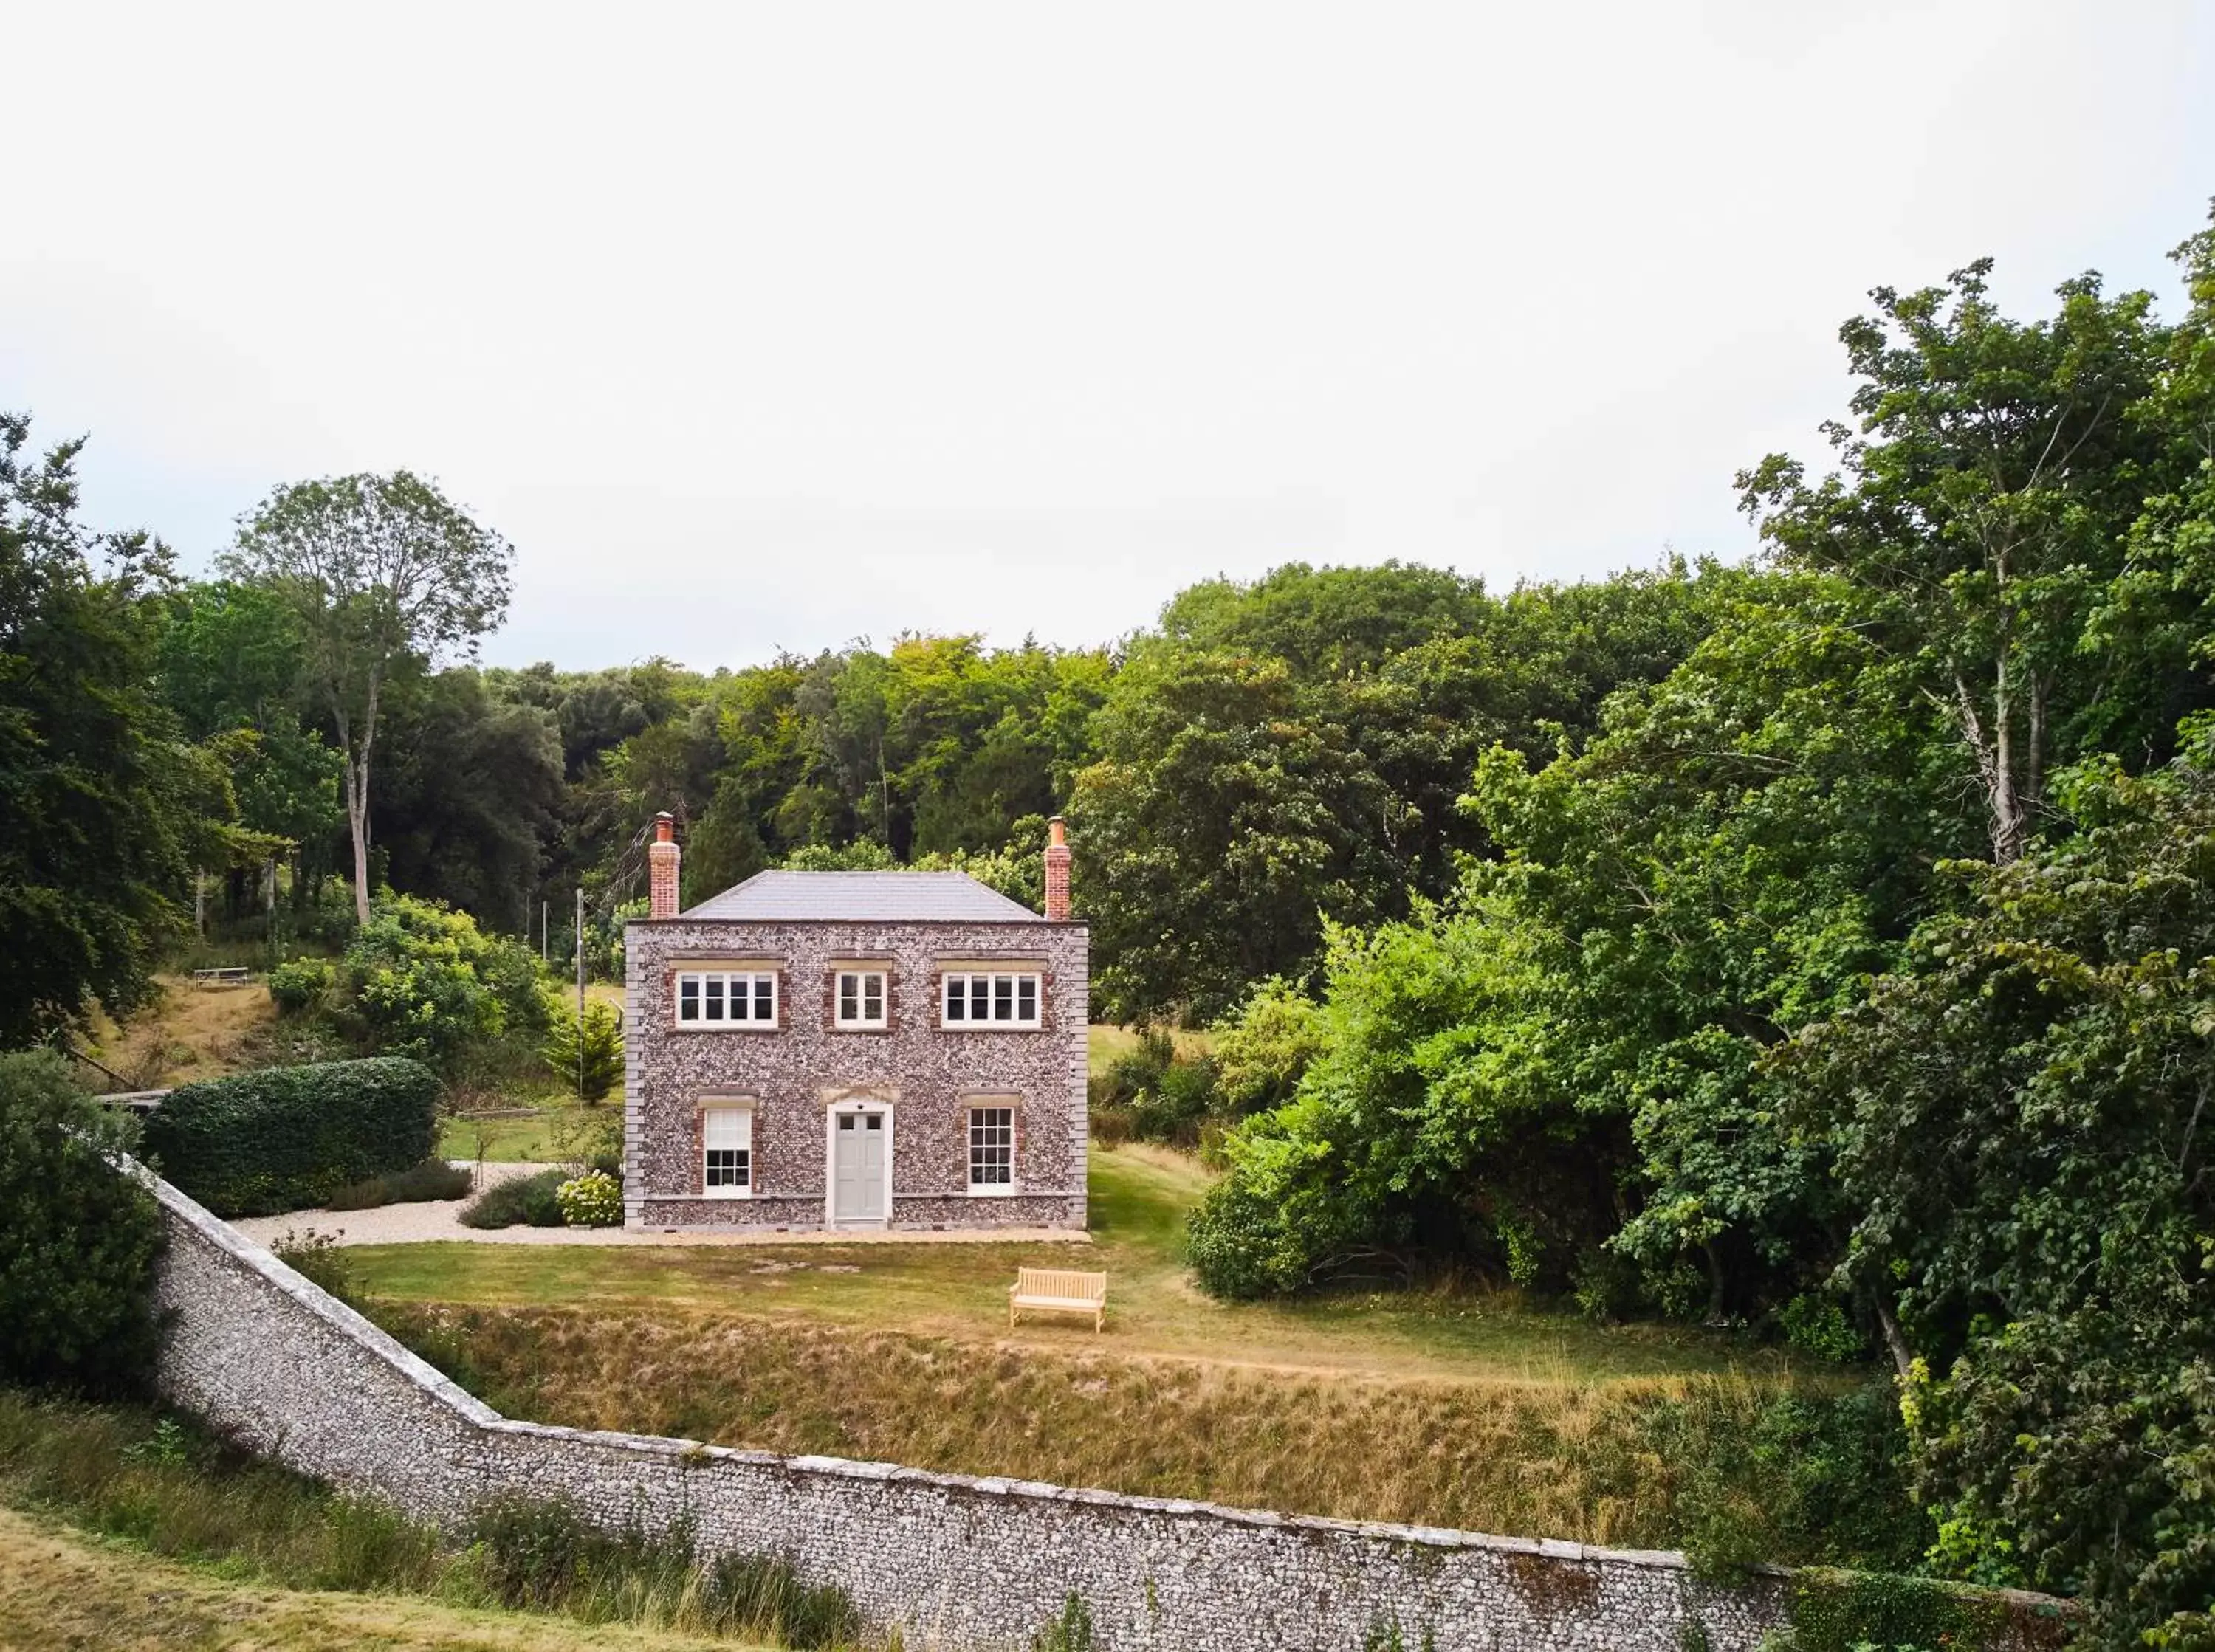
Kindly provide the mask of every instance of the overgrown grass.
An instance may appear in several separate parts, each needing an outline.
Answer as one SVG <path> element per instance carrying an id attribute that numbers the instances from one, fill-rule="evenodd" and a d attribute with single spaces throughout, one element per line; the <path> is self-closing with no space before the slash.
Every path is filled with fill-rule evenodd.
<path id="1" fill-rule="evenodd" d="M 831 1330 L 784 1319 L 531 1309 L 450 1308 L 371 1303 L 379 1322 L 503 1411 L 553 1423 L 674 1435 L 795 1453 L 819 1453 L 1291 1511 L 1642 1546 L 1699 1543 L 1737 1558 L 1910 1561 L 1929 1536 L 1914 1528 L 1905 1546 L 1874 1549 L 1841 1521 L 1878 1527 L 1878 1504 L 1908 1514 L 1899 1484 L 1857 1444 L 1866 1417 L 1832 1418 L 1851 1396 L 1782 1396 L 1773 1385 L 1728 1378 L 1664 1379 L 1607 1384 L 1361 1380 Z M 1785 1427 L 1780 1407 L 1806 1413 Z"/>
<path id="2" fill-rule="evenodd" d="M 38 1398 L 0 1389 L 0 1501 L 41 1511 L 154 1554 L 209 1567 L 222 1576 L 297 1588 L 414 1594 L 458 1606 L 524 1608 L 595 1624 L 620 1623 L 729 1637 L 796 1649 L 836 1649 L 860 1643 L 860 1618 L 838 1590 L 805 1583 L 780 1559 L 732 1556 L 703 1564 L 689 1529 L 600 1531 L 561 1502 L 511 1500 L 489 1504 L 464 1532 L 451 1534 L 231 1451 L 183 1419 L 137 1409 Z"/>

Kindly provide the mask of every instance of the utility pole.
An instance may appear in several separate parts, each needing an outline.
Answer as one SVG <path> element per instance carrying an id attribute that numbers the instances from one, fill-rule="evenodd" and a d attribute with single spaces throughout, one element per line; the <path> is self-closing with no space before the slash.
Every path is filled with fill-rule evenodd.
<path id="1" fill-rule="evenodd" d="M 578 1055 L 577 1092 L 580 1103 L 585 1098 L 586 956 L 584 943 L 585 896 L 580 884 L 576 890 L 575 903 L 577 1019 L 577 1049 Z"/>
<path id="2" fill-rule="evenodd" d="M 542 966 L 549 962 L 550 941 L 550 899 L 542 898 Z"/>

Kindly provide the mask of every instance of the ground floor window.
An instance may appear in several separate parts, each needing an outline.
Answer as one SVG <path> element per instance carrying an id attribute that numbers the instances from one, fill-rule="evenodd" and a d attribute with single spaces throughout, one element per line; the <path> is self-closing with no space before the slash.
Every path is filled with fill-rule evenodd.
<path id="1" fill-rule="evenodd" d="M 744 1196 L 751 1192 L 751 1111 L 741 1109 L 722 1108 L 708 1111 L 703 1117 L 703 1192 L 711 1196 Z"/>
<path id="2" fill-rule="evenodd" d="M 981 1106 L 969 1110 L 969 1186 L 973 1192 L 1012 1192 L 1013 1187 L 1014 1109 L 1009 1106 Z"/>

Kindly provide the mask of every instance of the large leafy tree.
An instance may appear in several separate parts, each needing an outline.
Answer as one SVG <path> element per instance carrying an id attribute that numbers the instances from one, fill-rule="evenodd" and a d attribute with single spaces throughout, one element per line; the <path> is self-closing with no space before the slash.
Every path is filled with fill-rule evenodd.
<path id="1" fill-rule="evenodd" d="M 369 919 L 372 764 L 385 691 L 396 673 L 454 652 L 473 658 L 478 640 L 504 618 L 510 590 L 511 548 L 499 535 L 475 522 L 426 480 L 399 471 L 390 475 L 357 474 L 280 486 L 242 521 L 236 543 L 222 561 L 232 578 L 266 584 L 287 602 L 305 639 L 309 679 L 332 720 L 341 756 L 343 798 L 352 847 L 357 920 Z"/>
<path id="2" fill-rule="evenodd" d="M 1745 506 L 1789 564 L 1841 574 L 1863 593 L 1870 633 L 1917 666 L 1917 689 L 1943 709 L 1974 768 L 1993 860 L 2013 860 L 2046 819 L 2046 777 L 2059 759 L 2088 742 L 2144 760 L 2164 756 L 2179 707 L 2082 647 L 2087 628 L 2129 565 L 2130 529 L 2147 499 L 2176 484 L 2188 459 L 2161 419 L 2146 417 L 2172 345 L 2144 291 L 2108 297 L 2094 273 L 2063 285 L 2052 317 L 2025 324 L 2003 316 L 1988 295 L 1989 259 L 1954 273 L 1942 287 L 1873 292 L 1878 314 L 1850 321 L 1841 332 L 1854 376 L 1853 423 L 1825 425 L 1839 468 L 1813 482 L 1799 462 L 1775 454 L 1738 478 Z"/>
<path id="3" fill-rule="evenodd" d="M 144 534 L 97 534 L 79 522 L 74 465 L 83 441 L 64 442 L 40 458 L 28 457 L 29 418 L 0 414 L 0 1048 L 48 1038 L 83 1017 L 93 998 L 120 1015 L 147 1000 L 153 963 L 182 918 L 177 901 L 194 867 L 224 862 L 231 804 L 223 769 L 188 743 L 154 690 L 163 593 L 172 582 L 167 551 Z"/>
<path id="4" fill-rule="evenodd" d="M 2138 779 L 2109 762 L 2063 773 L 2057 790 L 2082 830 L 2003 866 L 1960 862 L 1969 908 L 1924 927 L 1910 958 L 1861 1005 L 1808 1031 L 1779 1059 L 1799 1091 L 1798 1122 L 1834 1143 L 1840 1189 L 1853 1219 L 1842 1276 L 1882 1303 L 1909 1393 L 1921 1483 L 1946 1521 L 1949 1559 L 1977 1571 L 2091 1594 L 2114 1646 L 2215 1597 L 2215 1208 L 2207 1138 L 2215 1123 L 2215 730 L 2201 724 L 2186 761 Z M 2204 1618 L 2178 1645 L 2204 1646 L 2214 1627 Z"/>

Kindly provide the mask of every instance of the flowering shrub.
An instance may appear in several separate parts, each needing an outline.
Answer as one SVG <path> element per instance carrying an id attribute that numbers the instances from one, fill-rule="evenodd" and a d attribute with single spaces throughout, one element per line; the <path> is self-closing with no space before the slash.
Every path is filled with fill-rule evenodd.
<path id="1" fill-rule="evenodd" d="M 622 1190 L 616 1178 L 602 1172 L 594 1171 L 563 1183 L 556 1189 L 556 1197 L 566 1225 L 580 1227 L 611 1227 L 619 1225 L 623 1218 Z"/>

